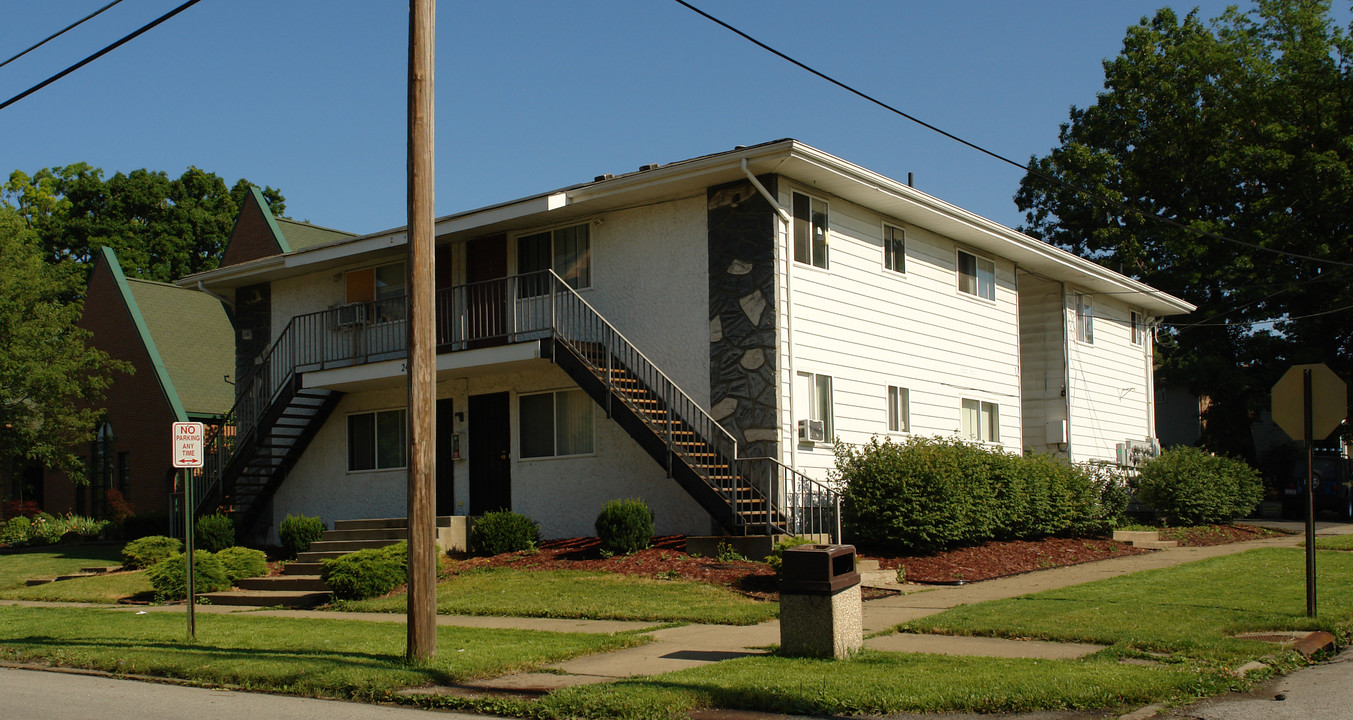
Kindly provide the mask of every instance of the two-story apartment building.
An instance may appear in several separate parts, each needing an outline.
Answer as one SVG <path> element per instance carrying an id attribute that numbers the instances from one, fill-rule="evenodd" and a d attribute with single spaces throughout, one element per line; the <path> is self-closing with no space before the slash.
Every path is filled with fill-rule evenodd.
<path id="1" fill-rule="evenodd" d="M 437 220 L 437 514 L 466 515 L 506 507 L 533 517 L 548 538 L 591 534 L 596 512 L 610 498 L 642 497 L 654 508 L 660 533 L 754 533 L 805 528 L 822 503 L 817 481 L 829 481 L 833 439 L 856 444 L 874 436 L 955 435 L 1009 450 L 1059 453 L 1074 461 L 1115 458 L 1115 444 L 1152 437 L 1152 328 L 1156 318 L 1193 309 L 1188 303 L 795 140 L 782 140 L 613 176 Z M 403 228 L 280 252 L 262 221 L 254 234 L 237 231 L 221 267 L 180 281 L 236 299 L 237 365 L 256 369 L 241 379 L 230 444 L 218 457 L 219 484 L 209 493 L 264 529 L 294 511 L 335 519 L 405 514 L 405 233 Z"/>

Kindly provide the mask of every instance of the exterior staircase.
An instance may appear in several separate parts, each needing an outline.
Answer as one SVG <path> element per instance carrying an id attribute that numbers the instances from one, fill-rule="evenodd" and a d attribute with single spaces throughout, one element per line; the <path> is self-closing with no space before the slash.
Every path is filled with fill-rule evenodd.
<path id="1" fill-rule="evenodd" d="M 299 553 L 296 560 L 284 566 L 280 575 L 243 579 L 236 584 L 236 589 L 198 595 L 217 605 L 265 607 L 312 607 L 328 601 L 332 593 L 320 578 L 321 560 L 335 558 L 358 550 L 388 546 L 407 538 L 407 524 L 404 518 L 386 519 L 339 520 L 334 522 L 334 529 L 325 531 L 320 540 L 312 543 L 308 551 Z M 448 527 L 452 519 L 448 517 L 437 517 L 439 527 Z"/>

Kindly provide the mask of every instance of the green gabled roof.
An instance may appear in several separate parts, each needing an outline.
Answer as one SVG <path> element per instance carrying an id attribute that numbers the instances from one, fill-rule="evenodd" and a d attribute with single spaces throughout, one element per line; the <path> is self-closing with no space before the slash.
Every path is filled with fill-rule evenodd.
<path id="1" fill-rule="evenodd" d="M 335 241 L 353 238 L 355 234 L 283 218 L 275 219 L 276 226 L 281 232 L 290 251 L 294 251 Z"/>
<path id="2" fill-rule="evenodd" d="M 234 387 L 225 381 L 226 376 L 234 374 L 234 348 L 233 327 L 220 301 L 205 293 L 162 283 L 124 277 L 115 257 L 110 257 L 110 264 L 133 318 L 172 407 L 181 420 L 187 420 L 189 415 L 225 414 L 234 403 Z"/>

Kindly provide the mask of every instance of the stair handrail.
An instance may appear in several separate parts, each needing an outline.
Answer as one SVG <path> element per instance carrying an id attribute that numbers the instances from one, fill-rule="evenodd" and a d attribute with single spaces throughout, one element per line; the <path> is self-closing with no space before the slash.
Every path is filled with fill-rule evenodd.
<path id="1" fill-rule="evenodd" d="M 730 464 L 738 459 L 738 443 L 736 438 L 668 376 L 570 285 L 551 269 L 547 271 L 553 282 L 551 321 L 552 330 L 555 336 L 567 343 L 582 355 L 585 350 L 579 343 L 596 342 L 588 338 L 574 338 L 566 336 L 560 319 L 559 298 L 566 298 L 579 305 L 588 313 L 584 320 L 600 324 L 608 337 L 614 337 L 620 348 L 606 347 L 608 359 L 619 354 L 612 350 L 621 349 L 644 363 L 641 368 L 627 368 L 638 375 L 651 374 L 661 379 L 668 391 L 661 392 L 655 387 L 648 388 L 660 395 L 670 410 L 680 416 L 682 421 L 697 429 L 702 425 L 715 432 L 705 433 L 706 443 L 725 453 L 725 458 Z M 683 413 L 677 405 L 683 405 L 690 413 Z M 611 378 L 605 378 L 609 388 Z"/>
<path id="2" fill-rule="evenodd" d="M 812 478 L 772 457 L 739 458 L 740 472 L 751 478 L 757 478 L 756 465 L 763 465 L 767 468 L 762 490 L 784 516 L 781 526 L 792 535 L 828 535 L 832 543 L 841 542 L 841 493 L 827 484 Z"/>

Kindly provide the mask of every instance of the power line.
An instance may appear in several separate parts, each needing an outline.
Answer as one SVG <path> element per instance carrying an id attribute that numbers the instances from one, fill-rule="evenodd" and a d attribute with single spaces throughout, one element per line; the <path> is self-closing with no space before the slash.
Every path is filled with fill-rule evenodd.
<path id="1" fill-rule="evenodd" d="M 82 60 L 0 104 L 0 111 L 72 73 L 162 23 L 201 1 L 199 0 L 189 0 L 174 9 Z"/>
<path id="2" fill-rule="evenodd" d="M 1285 316 L 1261 320 L 1233 323 L 1229 322 L 1217 323 L 1185 323 L 1181 324 L 1171 323 L 1158 323 L 1163 326 L 1178 328 L 1204 327 L 1253 326 L 1308 319 L 1353 310 L 1353 304 L 1329 310 L 1298 316 Z"/>
<path id="3" fill-rule="evenodd" d="M 106 10 L 120 3 L 123 0 L 113 0 L 113 1 L 96 10 L 92 13 L 80 19 L 13 56 L 0 63 L 0 68 L 8 64 L 34 50 L 70 30 L 100 14 Z"/>
<path id="4" fill-rule="evenodd" d="M 1181 222 L 1109 197 L 1030 167 L 935 126 L 814 68 L 774 48 L 732 25 L 692 5 L 685 0 L 673 0 L 678 4 L 737 35 L 770 53 L 850 93 L 936 133 L 1034 176 L 1100 203 L 1197 235 L 1291 258 L 1353 268 L 1353 263 L 1315 257 L 1268 247 L 1193 227 Z"/>

